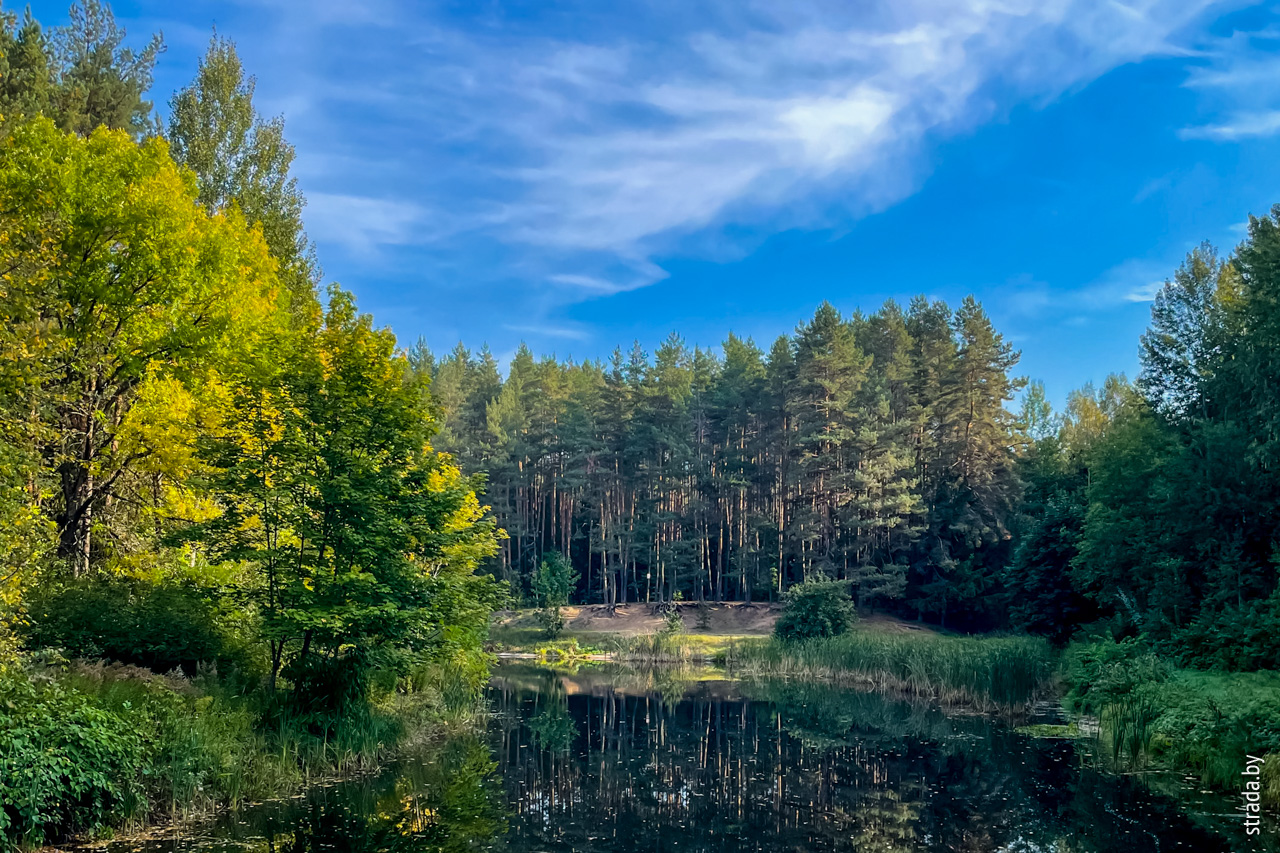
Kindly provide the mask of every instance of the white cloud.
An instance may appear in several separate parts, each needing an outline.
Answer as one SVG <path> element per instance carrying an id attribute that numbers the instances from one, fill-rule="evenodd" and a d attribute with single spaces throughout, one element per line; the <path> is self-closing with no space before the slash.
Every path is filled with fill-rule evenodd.
<path id="1" fill-rule="evenodd" d="M 518 268 L 522 280 L 545 283 L 554 300 L 576 301 L 640 287 L 665 277 L 661 261 L 697 243 L 708 229 L 728 226 L 733 234 L 715 240 L 721 256 L 779 230 L 841 225 L 897 202 L 918 187 L 927 173 L 931 146 L 970 131 L 1022 104 L 1043 105 L 1124 63 L 1194 53 L 1192 30 L 1213 0 L 884 0 L 872 3 L 802 0 L 785 4 L 723 0 L 692 6 L 648 0 L 627 17 L 651 17 L 647 28 L 602 11 L 564 37 L 553 38 L 494 13 L 459 24 L 437 17 L 428 5 L 383 0 L 374 18 L 401 22 L 362 41 L 353 30 L 310 23 L 297 32 L 325 41 L 308 55 L 326 57 L 322 68 L 299 67 L 298 102 L 307 104 L 298 143 L 310 198 L 307 221 L 315 236 L 366 254 L 388 244 L 431 240 L 433 254 L 491 245 L 498 277 Z M 345 116 L 357 107 L 394 140 L 371 134 Z M 1215 85 L 1206 73 L 1196 85 Z"/>
<path id="2" fill-rule="evenodd" d="M 1174 260 L 1163 261 L 1144 258 L 1133 258 L 1120 263 L 1106 270 L 1090 284 L 1074 292 L 1063 294 L 1064 305 L 1087 311 L 1107 310 L 1122 304 L 1150 302 L 1164 285 L 1165 278 L 1177 267 L 1178 261 Z"/>
<path id="3" fill-rule="evenodd" d="M 1280 110 L 1268 110 L 1259 113 L 1234 115 L 1229 121 L 1222 123 L 1184 128 L 1179 135 L 1184 138 L 1193 139 L 1206 139 L 1222 141 L 1233 141 L 1253 137 L 1271 136 L 1280 133 Z"/>
<path id="4" fill-rule="evenodd" d="M 421 206 L 413 202 L 392 199 L 312 192 L 307 196 L 306 217 L 309 232 L 313 238 L 341 245 L 356 254 L 370 254 L 383 246 L 409 244 L 420 240 L 426 212 Z"/>
<path id="5" fill-rule="evenodd" d="M 920 183 L 923 151 L 931 140 L 969 131 L 1019 100 L 1047 101 L 1124 62 L 1188 52 L 1173 39 L 1207 4 L 1151 0 L 1136 4 L 983 0 L 962 4 L 902 3 L 856 19 L 844 5 L 817 4 L 794 18 L 754 8 L 761 20 L 723 32 L 696 31 L 650 52 L 635 44 L 605 46 L 541 42 L 505 45 L 503 52 L 467 49 L 468 103 L 458 104 L 475 134 L 516 142 L 507 152 L 526 165 L 510 172 L 497 239 L 524 244 L 556 259 L 553 280 L 605 293 L 635 285 L 590 287 L 586 281 L 613 281 L 601 265 L 645 265 L 656 280 L 650 259 L 672 251 L 684 236 L 719 223 L 822 226 L 830 207 L 855 216 L 892 204 Z"/>
<path id="6" fill-rule="evenodd" d="M 550 325 L 530 324 L 532 325 L 504 325 L 505 329 L 522 334 L 528 334 L 533 336 L 584 341 L 590 339 L 591 333 L 584 329 Z"/>
<path id="7" fill-rule="evenodd" d="M 1164 281 L 1154 281 L 1143 284 L 1137 286 L 1126 292 L 1123 299 L 1127 302 L 1152 302 L 1164 286 Z"/>
<path id="8" fill-rule="evenodd" d="M 1198 63 L 1190 68 L 1185 85 L 1198 91 L 1217 113 L 1225 113 L 1230 118 L 1181 129 L 1181 138 L 1231 142 L 1280 133 L 1280 53 L 1280 32 L 1268 29 L 1254 32 L 1236 31 L 1229 36 L 1208 41 L 1198 57 Z"/>

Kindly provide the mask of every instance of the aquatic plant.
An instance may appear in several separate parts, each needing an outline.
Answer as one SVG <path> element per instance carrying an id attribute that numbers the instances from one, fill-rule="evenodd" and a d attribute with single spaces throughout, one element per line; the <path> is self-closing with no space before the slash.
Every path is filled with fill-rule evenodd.
<path id="1" fill-rule="evenodd" d="M 930 635 L 889 635 L 855 631 L 841 636 L 797 642 L 765 641 L 733 644 L 726 657 L 726 664 L 737 674 L 760 677 L 819 678 L 864 684 L 877 689 L 990 709 L 1013 709 L 1027 705 L 1047 690 L 1053 670 L 1054 652 L 1044 640 L 1022 637 L 977 638 Z"/>

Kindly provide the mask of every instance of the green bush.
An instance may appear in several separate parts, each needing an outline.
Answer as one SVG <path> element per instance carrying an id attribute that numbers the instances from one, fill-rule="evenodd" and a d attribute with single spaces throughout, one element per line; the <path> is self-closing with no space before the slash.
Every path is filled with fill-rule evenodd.
<path id="1" fill-rule="evenodd" d="M 374 767 L 402 742 L 408 720 L 424 731 L 436 731 L 443 714 L 456 714 L 449 701 L 462 705 L 464 692 L 475 703 L 474 676 L 455 667 L 432 678 L 442 686 L 440 693 L 394 693 L 375 706 L 367 701 L 344 706 L 342 715 L 298 708 L 287 691 L 274 700 L 229 690 L 211 670 L 191 680 L 118 663 L 37 663 L 29 659 L 0 675 L 0 847 L 41 844 L 74 836 L 90 836 L 150 816 L 193 813 L 286 794 L 317 778 Z M 364 694 L 370 685 L 369 673 L 320 672 L 319 668 L 308 675 L 321 683 L 304 687 L 304 692 L 328 702 L 345 691 L 332 689 L 335 680 Z"/>
<path id="2" fill-rule="evenodd" d="M 545 553 L 531 580 L 532 589 L 541 607 L 539 617 L 550 638 L 555 639 L 563 630 L 565 622 L 560 608 L 567 605 L 580 576 L 565 556 L 557 551 L 550 551 Z"/>
<path id="3" fill-rule="evenodd" d="M 145 750 L 137 729 L 126 719 L 97 705 L 84 695 L 52 681 L 34 681 L 18 672 L 0 678 L 0 804 L 0 837 L 16 843 L 38 845 L 77 833 L 91 834 L 134 817 L 146 808 L 135 778 Z"/>
<path id="4" fill-rule="evenodd" d="M 232 669 L 256 675 L 264 668 L 251 650 L 251 640 L 242 633 L 253 624 L 246 614 L 232 610 L 220 601 L 217 588 L 204 588 L 189 578 L 169 578 L 156 581 L 136 578 L 107 576 L 67 582 L 33 596 L 29 606 L 32 621 L 25 640 L 30 648 L 59 648 L 72 658 L 104 658 L 165 673 L 178 668 L 192 677 L 201 663 L 217 664 L 225 674 Z"/>
<path id="5" fill-rule="evenodd" d="M 1103 641 L 1071 645 L 1064 656 L 1064 670 L 1068 688 L 1065 703 L 1069 709 L 1082 713 L 1099 714 L 1106 707 L 1131 694 L 1140 686 L 1165 682 L 1170 677 L 1171 667 L 1152 652 L 1142 639 L 1130 638 L 1119 642 Z"/>
<path id="6" fill-rule="evenodd" d="M 784 594 L 784 610 L 775 626 L 775 636 L 787 641 L 832 637 L 845 633 L 857 618 L 847 582 L 823 580 L 809 580 L 790 589 Z"/>
<path id="7" fill-rule="evenodd" d="M 1066 652 L 1064 674 L 1068 689 L 1066 704 L 1077 712 L 1096 715 L 1101 723 L 1100 737 L 1115 762 L 1135 766 L 1152 763 L 1179 771 L 1196 773 L 1204 783 L 1222 788 L 1236 786 L 1247 755 L 1266 756 L 1267 779 L 1266 798 L 1272 803 L 1280 802 L 1280 684 L 1280 676 L 1274 673 L 1227 673 L 1177 669 L 1153 653 L 1141 639 L 1116 642 L 1106 640 L 1074 645 Z"/>

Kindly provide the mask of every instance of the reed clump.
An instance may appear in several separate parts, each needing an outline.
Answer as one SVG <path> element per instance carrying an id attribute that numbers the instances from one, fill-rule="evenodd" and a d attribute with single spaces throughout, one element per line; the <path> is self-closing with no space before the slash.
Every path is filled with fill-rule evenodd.
<path id="1" fill-rule="evenodd" d="M 619 637 L 614 640 L 613 658 L 617 660 L 639 663 L 688 663 L 706 658 L 706 651 L 703 644 L 683 633 L 664 631 L 628 637 Z"/>
<path id="2" fill-rule="evenodd" d="M 1054 654 L 1049 644 L 1038 638 L 1020 637 L 972 638 L 931 635 L 886 635 L 857 631 L 834 637 L 791 642 L 776 640 L 737 643 L 726 653 L 726 665 L 737 674 L 750 677 L 820 679 L 860 684 L 879 690 L 989 710 L 1016 710 L 1025 707 L 1049 690 L 1054 670 Z"/>

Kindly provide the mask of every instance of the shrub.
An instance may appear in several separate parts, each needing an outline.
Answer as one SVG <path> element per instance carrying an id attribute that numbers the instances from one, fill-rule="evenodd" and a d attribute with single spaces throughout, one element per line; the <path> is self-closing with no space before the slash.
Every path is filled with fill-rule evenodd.
<path id="1" fill-rule="evenodd" d="M 848 582 L 821 580 L 809 580 L 788 590 L 784 595 L 784 611 L 775 626 L 775 635 L 780 639 L 790 641 L 837 636 L 846 632 L 852 624 L 856 616 L 854 606 L 849 594 Z"/>
<path id="2" fill-rule="evenodd" d="M 532 586 L 541 608 L 539 616 L 550 637 L 554 639 L 563 630 L 564 620 L 559 608 L 569 603 L 570 597 L 580 577 L 568 560 L 558 551 L 546 552 L 532 579 Z"/>
<path id="3" fill-rule="evenodd" d="M 666 637 L 672 637 L 680 635 L 684 633 L 684 624 L 683 619 L 678 609 L 667 610 L 663 617 L 663 625 L 659 631 L 660 634 Z"/>
<path id="4" fill-rule="evenodd" d="M 37 845 L 76 833 L 95 833 L 104 826 L 128 820 L 146 807 L 134 780 L 144 750 L 138 733 L 125 719 L 100 707 L 81 694 L 51 681 L 36 682 L 18 671 L 0 678 L 0 777 L 0 836 L 25 844 Z"/>
<path id="5" fill-rule="evenodd" d="M 1170 667 L 1153 653 L 1141 639 L 1129 638 L 1119 642 L 1103 641 L 1072 645 L 1066 652 L 1064 667 L 1069 688 L 1065 701 L 1068 707 L 1078 712 L 1096 714 L 1115 702 L 1128 696 L 1136 689 L 1145 685 L 1164 682 L 1170 677 Z"/>
<path id="6" fill-rule="evenodd" d="M 233 624 L 245 624 L 246 614 L 223 612 L 216 590 L 200 588 L 193 580 L 174 578 L 156 581 L 127 577 L 97 577 L 56 586 L 33 598 L 30 605 L 32 620 L 26 643 L 33 648 L 59 648 L 71 657 L 104 658 L 167 673 L 176 667 L 193 676 L 201 663 L 216 663 L 225 671 L 262 669 L 249 650 L 250 643 Z"/>

